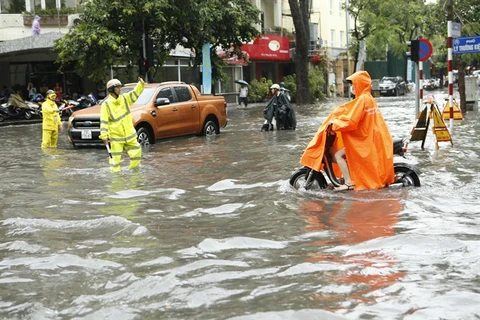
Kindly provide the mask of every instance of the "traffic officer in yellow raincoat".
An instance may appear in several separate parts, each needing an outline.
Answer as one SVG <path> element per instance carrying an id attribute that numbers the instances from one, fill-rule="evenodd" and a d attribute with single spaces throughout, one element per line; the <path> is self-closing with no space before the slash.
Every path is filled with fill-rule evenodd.
<path id="1" fill-rule="evenodd" d="M 144 83 L 143 79 L 139 77 L 139 81 L 133 90 L 121 95 L 120 90 L 122 83 L 117 79 L 113 79 L 107 82 L 107 88 L 109 95 L 104 101 L 101 106 L 100 129 L 100 134 L 99 138 L 108 146 L 110 145 L 111 152 L 110 167 L 111 172 L 119 172 L 122 153 L 125 149 L 130 158 L 130 162 L 129 169 L 133 169 L 139 166 L 141 158 L 141 148 L 137 140 L 137 135 L 130 112 L 130 105 L 136 101 L 144 89 Z"/>
<path id="2" fill-rule="evenodd" d="M 56 96 L 55 92 L 52 90 L 48 90 L 46 93 L 47 97 L 46 101 L 42 103 L 42 143 L 41 145 L 42 149 L 51 148 L 57 148 L 58 135 L 59 129 L 62 129 L 62 124 L 58 108 L 55 102 Z"/>

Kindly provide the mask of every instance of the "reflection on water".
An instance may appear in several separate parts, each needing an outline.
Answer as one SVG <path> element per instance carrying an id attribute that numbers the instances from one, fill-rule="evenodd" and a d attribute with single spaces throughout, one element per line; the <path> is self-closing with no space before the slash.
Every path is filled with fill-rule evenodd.
<path id="1" fill-rule="evenodd" d="M 298 130 L 286 132 L 260 132 L 263 106 L 229 111 L 229 124 L 218 137 L 187 137 L 162 141 L 144 150 L 141 169 L 135 172 L 123 171 L 117 175 L 110 174 L 104 149 L 72 149 L 61 135 L 58 150 L 40 150 L 40 125 L 0 127 L 1 192 L 0 253 L 0 317 L 7 319 L 37 318 L 42 319 L 347 319 L 478 319 L 480 252 L 478 208 L 480 143 L 477 137 L 480 130 L 477 113 L 470 113 L 453 129 L 454 148 L 441 144 L 438 151 L 430 132 L 423 151 L 417 142 L 410 143 L 406 162 L 417 164 L 422 171 L 422 187 L 417 189 L 363 191 L 354 193 L 298 192 L 288 187 L 288 178 L 297 167 L 304 148 L 335 103 L 329 103 L 298 108 Z M 400 98 L 379 98 L 378 103 L 394 137 L 407 137 L 413 125 L 414 100 L 408 96 Z"/>
<path id="2" fill-rule="evenodd" d="M 341 202 L 337 201 L 305 201 L 298 206 L 300 212 L 307 224 L 305 229 L 309 232 L 322 232 L 324 236 L 310 244 L 315 251 L 308 255 L 307 261 L 314 263 L 334 264 L 340 266 L 331 275 L 331 283 L 327 283 L 318 293 L 314 294 L 315 298 L 327 303 L 327 308 L 332 311 L 343 309 L 349 309 L 360 303 L 374 303 L 378 297 L 374 292 L 387 288 L 405 276 L 405 272 L 398 270 L 396 259 L 391 257 L 379 250 L 366 251 L 359 254 L 350 254 L 349 249 L 360 244 L 367 246 L 370 241 L 378 238 L 395 236 L 394 228 L 398 221 L 398 215 L 402 209 L 399 201 L 393 197 L 378 199 L 374 199 L 375 193 L 363 193 L 362 195 L 352 193 L 352 197 Z"/>

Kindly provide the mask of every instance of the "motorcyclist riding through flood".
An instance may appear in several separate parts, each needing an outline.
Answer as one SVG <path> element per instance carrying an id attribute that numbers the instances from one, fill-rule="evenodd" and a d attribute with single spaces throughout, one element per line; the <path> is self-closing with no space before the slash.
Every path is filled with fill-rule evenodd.
<path id="1" fill-rule="evenodd" d="M 346 79 L 353 85 L 356 98 L 337 107 L 333 111 L 322 124 L 302 155 L 300 163 L 305 167 L 295 172 L 290 181 L 292 185 L 296 184 L 300 176 L 306 175 L 307 185 L 314 179 L 318 180 L 321 188 L 326 188 L 325 178 L 319 172 L 327 170 L 326 166 L 331 166 L 331 180 L 338 181 L 334 185 L 336 191 L 351 190 L 377 189 L 385 187 L 397 182 L 407 185 L 419 186 L 418 170 L 407 164 L 394 164 L 393 157 L 393 141 L 383 117 L 371 93 L 371 77 L 366 71 L 358 71 Z"/>

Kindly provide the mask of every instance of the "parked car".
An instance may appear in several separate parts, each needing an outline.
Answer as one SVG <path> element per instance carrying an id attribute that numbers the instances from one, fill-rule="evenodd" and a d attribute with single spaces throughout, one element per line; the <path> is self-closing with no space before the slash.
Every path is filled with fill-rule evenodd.
<path id="1" fill-rule="evenodd" d="M 138 135 L 138 141 L 143 145 L 153 144 L 158 139 L 189 135 L 212 135 L 220 133 L 220 128 L 227 126 L 227 105 L 223 96 L 201 95 L 197 87 L 181 82 L 147 83 L 143 92 L 134 104 L 130 106 L 133 123 Z M 102 140 L 99 139 L 100 129 L 100 104 L 92 107 L 74 112 L 69 118 L 68 125 L 68 138 L 73 147 L 102 145 Z M 126 93 L 132 90 L 137 84 L 133 83 L 122 87 L 121 93 Z"/>
<path id="2" fill-rule="evenodd" d="M 380 95 L 384 96 L 389 95 L 393 95 L 397 96 L 401 95 L 405 95 L 407 91 L 407 87 L 406 83 L 403 79 L 403 78 L 399 76 L 394 76 L 396 77 L 384 77 L 380 80 L 379 85 L 379 87 Z"/>

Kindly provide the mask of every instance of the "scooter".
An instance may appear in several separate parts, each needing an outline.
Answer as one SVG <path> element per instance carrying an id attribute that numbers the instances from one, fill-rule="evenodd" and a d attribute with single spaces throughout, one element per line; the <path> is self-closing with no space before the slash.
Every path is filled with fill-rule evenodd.
<path id="1" fill-rule="evenodd" d="M 5 104 L 3 104 L 0 108 L 0 122 L 1 122 L 7 119 L 26 119 L 28 120 L 32 118 L 34 114 L 34 111 L 27 107 L 16 107 L 10 104 L 11 105 Z"/>
<path id="2" fill-rule="evenodd" d="M 333 158 L 329 151 L 335 140 L 335 134 L 328 128 L 324 152 L 322 162 L 324 171 L 319 172 L 307 167 L 303 167 L 295 171 L 292 175 L 289 181 L 290 185 L 297 190 L 301 189 L 310 190 L 314 190 L 325 189 L 329 187 L 325 175 L 331 182 L 331 187 L 338 187 L 344 183 L 343 178 L 337 178 L 333 169 Z M 386 187 L 412 187 L 410 186 L 420 187 L 420 181 L 419 177 L 420 173 L 419 169 L 415 166 L 407 163 L 399 162 L 394 162 L 394 173 L 395 179 L 393 183 Z M 405 139 L 396 139 L 393 143 L 393 150 L 394 154 L 401 156 L 405 158 L 404 154 L 406 153 L 408 144 L 408 139 L 404 138 Z"/>
<path id="3" fill-rule="evenodd" d="M 69 117 L 73 112 L 90 107 L 96 105 L 98 101 L 92 93 L 91 93 L 87 95 L 82 95 L 81 97 L 76 100 L 65 100 L 65 99 L 61 102 L 56 104 L 60 107 L 59 108 L 61 117 Z"/>
<path id="4" fill-rule="evenodd" d="M 41 118 L 43 117 L 42 108 L 42 104 L 45 100 L 42 94 L 38 93 L 34 95 L 33 95 L 29 101 L 25 101 L 32 112 L 33 112 L 34 116 Z"/>

